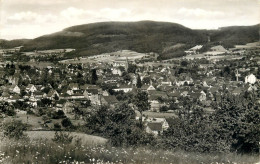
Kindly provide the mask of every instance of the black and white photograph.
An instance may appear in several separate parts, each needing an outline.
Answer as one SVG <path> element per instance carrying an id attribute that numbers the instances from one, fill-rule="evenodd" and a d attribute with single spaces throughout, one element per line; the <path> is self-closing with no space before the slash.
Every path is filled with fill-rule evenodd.
<path id="1" fill-rule="evenodd" d="M 0 164 L 260 164 L 260 0 L 0 0 Z"/>

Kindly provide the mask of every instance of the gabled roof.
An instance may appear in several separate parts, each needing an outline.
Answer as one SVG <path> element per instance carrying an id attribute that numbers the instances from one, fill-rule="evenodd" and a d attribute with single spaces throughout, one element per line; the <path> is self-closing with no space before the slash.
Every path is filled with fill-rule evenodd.
<path id="1" fill-rule="evenodd" d="M 93 94 L 98 94 L 98 89 L 86 89 L 87 92 Z"/>
<path id="2" fill-rule="evenodd" d="M 63 104 L 67 102 L 67 100 L 65 99 L 61 99 L 56 103 L 59 104 Z"/>
<path id="3" fill-rule="evenodd" d="M 148 89 L 150 85 L 142 85 L 141 89 L 143 90 L 147 90 Z"/>
<path id="4" fill-rule="evenodd" d="M 168 93 L 169 98 L 170 97 L 180 97 L 181 93 L 177 91 L 174 92 L 170 93 Z"/>
<path id="5" fill-rule="evenodd" d="M 35 93 L 34 91 L 34 95 L 43 95 L 44 93 L 40 91 L 36 91 Z"/>
<path id="6" fill-rule="evenodd" d="M 132 88 L 132 85 L 128 85 L 122 84 L 124 85 L 121 85 L 117 88 Z"/>
<path id="7" fill-rule="evenodd" d="M 29 89 L 34 86 L 33 84 L 29 84 L 26 88 L 27 89 Z"/>
<path id="8" fill-rule="evenodd" d="M 115 96 L 104 96 L 102 97 L 106 100 L 105 101 L 109 103 L 109 104 L 118 103 L 118 101 Z"/>
<path id="9" fill-rule="evenodd" d="M 22 98 L 17 94 L 16 94 L 11 98 L 14 100 L 18 100 Z"/>
<path id="10" fill-rule="evenodd" d="M 57 93 L 56 90 L 50 90 L 47 95 L 48 97 L 52 97 L 53 95 Z"/>
<path id="11" fill-rule="evenodd" d="M 78 83 L 70 83 L 69 86 L 71 88 L 78 88 L 79 87 Z"/>
<path id="12" fill-rule="evenodd" d="M 162 127 L 162 123 L 154 122 L 150 122 L 146 125 L 153 131 L 162 131 L 163 130 Z"/>

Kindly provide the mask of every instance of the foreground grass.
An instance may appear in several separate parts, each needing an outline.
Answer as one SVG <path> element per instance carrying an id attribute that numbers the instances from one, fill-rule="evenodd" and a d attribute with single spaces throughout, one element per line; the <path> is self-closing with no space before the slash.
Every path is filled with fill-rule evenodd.
<path id="1" fill-rule="evenodd" d="M 21 163 L 37 163 L 41 164 L 45 163 L 49 164 L 58 163 L 93 163 L 97 164 L 106 163 L 108 164 L 113 163 L 140 164 L 164 164 L 168 163 L 177 164 L 200 164 L 204 163 L 207 164 L 228 163 L 247 164 L 256 163 L 258 159 L 258 156 L 254 156 L 231 154 L 210 154 L 190 153 L 179 151 L 172 151 L 158 150 L 146 148 L 118 148 L 112 147 L 105 145 L 91 145 L 79 143 L 75 143 L 67 145 L 54 143 L 47 140 L 23 141 L 13 141 L 8 140 L 0 143 L 0 163 L 4 163 L 7 164 L 12 163 L 16 164 Z"/>

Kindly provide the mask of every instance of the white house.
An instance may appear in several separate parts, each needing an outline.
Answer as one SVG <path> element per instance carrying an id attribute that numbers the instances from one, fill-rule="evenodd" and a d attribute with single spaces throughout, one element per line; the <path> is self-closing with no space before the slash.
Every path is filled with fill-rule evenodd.
<path id="1" fill-rule="evenodd" d="M 254 84 L 256 81 L 257 80 L 255 75 L 251 74 L 245 77 L 245 83 Z"/>
<path id="2" fill-rule="evenodd" d="M 26 88 L 27 93 L 28 92 L 32 92 L 32 93 L 36 91 L 37 91 L 37 89 L 33 84 L 29 84 Z"/>
<path id="3" fill-rule="evenodd" d="M 121 85 L 117 88 L 113 89 L 115 91 L 122 91 L 126 93 L 132 91 L 132 86 L 130 85 Z"/>
<path id="4" fill-rule="evenodd" d="M 122 76 L 122 72 L 119 68 L 115 68 L 112 70 L 112 74 Z"/>
<path id="5" fill-rule="evenodd" d="M 10 91 L 14 93 L 20 94 L 20 90 L 21 91 L 19 87 L 17 85 L 13 85 L 15 86 L 10 87 Z"/>

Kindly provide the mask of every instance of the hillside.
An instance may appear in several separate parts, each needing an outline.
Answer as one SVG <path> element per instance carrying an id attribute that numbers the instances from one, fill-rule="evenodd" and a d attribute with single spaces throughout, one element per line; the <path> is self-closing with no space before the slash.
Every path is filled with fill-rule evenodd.
<path id="1" fill-rule="evenodd" d="M 217 42 L 234 45 L 235 44 L 242 44 L 250 42 L 258 41 L 259 35 L 258 36 L 259 25 L 251 26 L 244 26 L 242 27 L 238 26 L 222 28 L 218 30 L 193 30 L 178 24 L 165 22 L 143 21 L 139 22 L 107 22 L 87 24 L 69 27 L 59 32 L 39 37 L 32 40 L 27 40 L 20 43 L 25 46 L 25 50 L 29 51 L 37 49 L 37 50 L 63 48 L 74 48 L 78 50 L 69 56 L 71 57 L 76 56 L 87 56 L 116 51 L 126 49 L 143 53 L 148 52 L 156 52 L 160 54 L 162 58 L 170 58 L 183 55 L 183 50 L 191 47 L 197 44 L 206 44 L 209 35 L 211 38 L 211 42 Z M 171 48 L 174 46 L 179 48 Z M 176 45 L 183 45 L 181 46 L 175 46 Z M 4 44 L 8 46 L 8 43 Z"/>
<path id="2" fill-rule="evenodd" d="M 223 27 L 213 33 L 212 33 L 211 37 L 212 41 L 221 41 L 224 43 L 232 45 L 244 44 L 252 42 L 259 41 L 260 24 L 252 26 L 237 26 Z"/>
<path id="3" fill-rule="evenodd" d="M 156 52 L 161 53 L 165 46 L 172 45 L 179 43 L 193 44 L 197 43 L 201 43 L 206 41 L 206 37 L 198 32 L 185 27 L 178 24 L 172 23 L 157 22 L 145 21 L 140 22 L 111 22 L 97 23 L 75 26 L 67 28 L 60 32 L 49 35 L 46 35 L 35 39 L 27 43 L 26 46 L 27 50 L 39 49 L 60 48 L 74 48 L 78 49 L 77 54 L 79 56 L 85 56 L 127 49 L 139 52 Z"/>
<path id="4" fill-rule="evenodd" d="M 8 41 L 9 40 L 0 39 L 0 48 L 10 48 L 17 47 L 21 45 L 25 45 L 26 43 L 30 41 L 30 39 L 19 39 Z"/>

